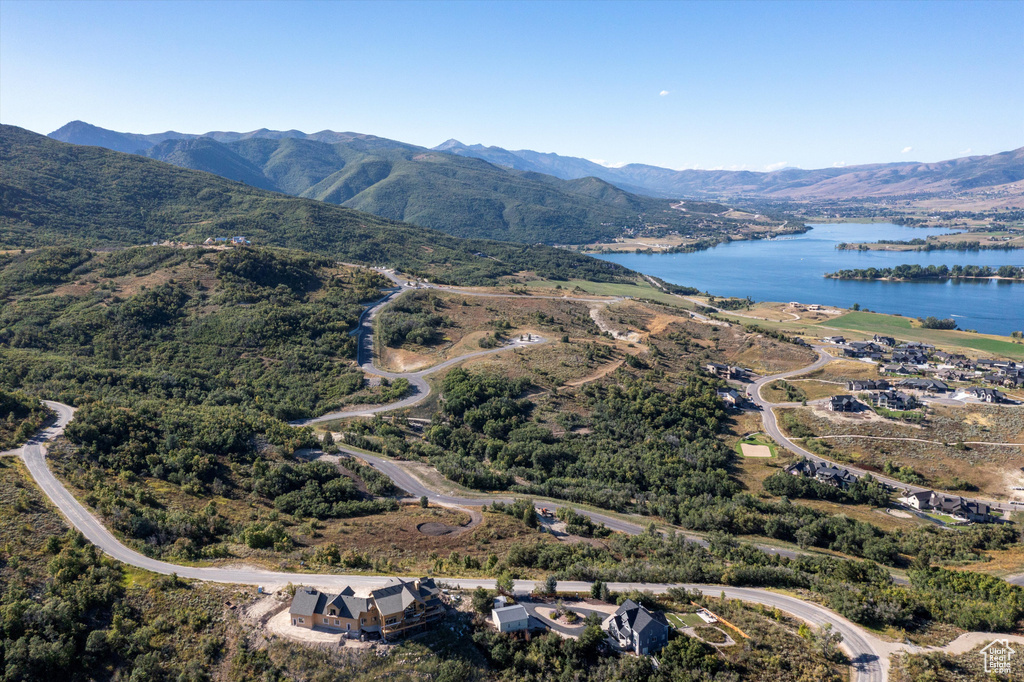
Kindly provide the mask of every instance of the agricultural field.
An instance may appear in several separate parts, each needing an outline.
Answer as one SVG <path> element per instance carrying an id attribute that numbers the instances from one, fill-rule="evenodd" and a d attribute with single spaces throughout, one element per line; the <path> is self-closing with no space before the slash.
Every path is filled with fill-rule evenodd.
<path id="1" fill-rule="evenodd" d="M 910 318 L 858 311 L 845 314 L 828 322 L 827 328 L 861 332 L 867 336 L 874 334 L 890 335 L 902 341 L 918 341 L 931 344 L 950 352 L 959 350 L 972 357 L 987 356 L 993 355 L 1013 359 L 1024 359 L 1024 345 L 1014 343 L 1005 337 L 954 330 L 925 329 L 918 326 Z"/>

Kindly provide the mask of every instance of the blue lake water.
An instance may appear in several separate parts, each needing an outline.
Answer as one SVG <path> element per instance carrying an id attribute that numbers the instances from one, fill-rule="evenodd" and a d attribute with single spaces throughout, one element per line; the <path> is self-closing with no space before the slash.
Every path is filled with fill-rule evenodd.
<path id="1" fill-rule="evenodd" d="M 1007 335 L 1012 331 L 1024 329 L 1024 284 L 993 280 L 925 281 L 901 282 L 833 280 L 823 277 L 824 273 L 843 269 L 880 268 L 904 264 L 1024 266 L 1024 250 L 959 252 L 955 251 L 909 252 L 836 250 L 839 242 L 870 242 L 886 239 L 906 240 L 949 231 L 906 227 L 883 223 L 867 224 L 817 224 L 807 233 L 771 240 L 730 242 L 702 252 L 682 254 L 604 254 L 595 256 L 676 284 L 690 286 L 721 296 L 751 297 L 755 300 L 812 303 L 848 307 L 855 303 L 874 311 L 916 317 L 955 318 L 961 329 L 974 329 L 980 332 Z"/>

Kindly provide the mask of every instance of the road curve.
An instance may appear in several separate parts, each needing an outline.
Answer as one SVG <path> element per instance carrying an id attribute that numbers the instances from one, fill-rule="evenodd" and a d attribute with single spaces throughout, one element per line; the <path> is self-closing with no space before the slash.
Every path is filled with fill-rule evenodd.
<path id="1" fill-rule="evenodd" d="M 21 448 L 21 455 L 30 473 L 43 492 L 76 529 L 107 555 L 124 563 L 160 574 L 176 574 L 182 578 L 221 583 L 259 585 L 274 589 L 299 582 L 327 589 L 339 589 L 347 585 L 362 588 L 382 586 L 390 576 L 319 574 L 301 574 L 242 567 L 231 568 L 178 565 L 151 558 L 125 546 L 68 491 L 53 474 L 46 462 L 46 443 L 60 436 L 74 415 L 74 408 L 60 403 L 44 401 L 57 415 L 56 422 L 39 433 Z M 823 607 L 784 595 L 760 589 L 702 585 L 683 585 L 688 589 L 698 589 L 712 596 L 724 593 L 726 597 L 772 606 L 815 625 L 829 623 L 845 637 L 843 645 L 853 661 L 857 682 L 878 682 L 885 679 L 880 656 L 869 635 L 842 617 Z M 608 583 L 612 591 L 645 590 L 657 593 L 665 593 L 673 585 L 638 583 Z M 446 583 L 458 588 L 473 589 L 480 586 L 490 589 L 495 587 L 495 580 L 447 579 Z M 579 581 L 559 581 L 557 590 L 567 592 L 587 592 L 592 584 Z M 396 466 L 396 484 L 411 486 L 414 479 Z M 516 581 L 516 592 L 529 593 L 537 585 L 534 581 Z M 374 463 L 383 468 L 384 459 Z M 461 499 L 452 497 L 455 503 Z"/>
<path id="2" fill-rule="evenodd" d="M 761 390 L 765 385 L 776 380 L 788 378 L 816 371 L 836 358 L 830 355 L 822 347 L 814 346 L 819 358 L 809 366 L 757 379 L 752 385 L 748 395 L 761 412 L 763 425 L 766 433 L 782 446 L 795 453 L 816 462 L 835 465 L 846 469 L 859 477 L 869 474 L 877 480 L 898 490 L 905 490 L 912 493 L 928 491 L 934 489 L 905 483 L 896 479 L 885 476 L 876 472 L 870 472 L 850 465 L 837 463 L 822 457 L 801 447 L 788 438 L 779 428 L 774 408 L 779 407 L 793 407 L 798 403 L 772 403 L 762 397 Z M 1006 503 L 991 500 L 975 499 L 988 505 L 992 508 L 1007 511 L 1021 510 Z"/>

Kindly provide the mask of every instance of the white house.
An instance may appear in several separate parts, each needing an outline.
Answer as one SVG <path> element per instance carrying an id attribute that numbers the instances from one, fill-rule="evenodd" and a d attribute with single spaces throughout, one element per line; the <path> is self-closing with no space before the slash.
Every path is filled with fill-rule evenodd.
<path id="1" fill-rule="evenodd" d="M 529 624 L 529 616 L 525 608 L 519 604 L 491 610 L 492 620 L 498 631 L 503 633 L 512 632 L 527 631 Z"/>

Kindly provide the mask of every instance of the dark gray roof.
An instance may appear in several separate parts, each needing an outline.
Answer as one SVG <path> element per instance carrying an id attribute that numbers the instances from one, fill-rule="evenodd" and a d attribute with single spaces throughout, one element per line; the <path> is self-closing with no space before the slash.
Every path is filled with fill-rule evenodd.
<path id="1" fill-rule="evenodd" d="M 356 597 L 343 592 L 328 602 L 325 606 L 325 610 L 331 606 L 337 607 L 339 617 L 354 619 L 358 618 L 369 610 L 370 599 L 366 598 Z M 349 592 L 352 588 L 346 588 Z"/>
<path id="2" fill-rule="evenodd" d="M 397 613 L 407 608 L 416 602 L 422 602 L 429 605 L 437 600 L 439 591 L 432 578 L 421 578 L 417 589 L 416 581 L 393 578 L 391 584 L 370 593 L 372 597 L 382 615 Z"/>
<path id="3" fill-rule="evenodd" d="M 636 633 L 642 638 L 652 630 L 669 627 L 661 614 L 652 613 L 632 600 L 627 599 L 614 614 L 620 628 L 624 625 L 628 626 L 630 630 Z"/>
<path id="4" fill-rule="evenodd" d="M 381 615 L 387 615 L 401 612 L 418 600 L 409 588 L 403 584 L 386 586 L 370 593 Z"/>
<path id="5" fill-rule="evenodd" d="M 311 616 L 317 613 L 322 613 L 323 607 L 327 602 L 328 596 L 314 589 L 308 588 L 300 588 L 296 590 L 290 609 L 290 613 L 302 616 Z"/>

